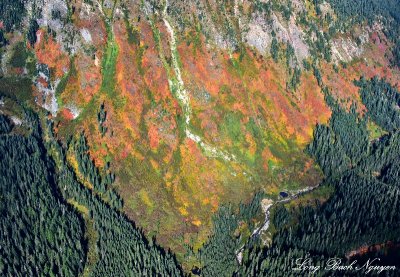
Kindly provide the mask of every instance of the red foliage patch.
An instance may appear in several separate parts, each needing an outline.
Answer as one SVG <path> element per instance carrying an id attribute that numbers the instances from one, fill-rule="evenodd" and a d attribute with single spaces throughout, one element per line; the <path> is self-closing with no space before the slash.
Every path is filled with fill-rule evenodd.
<path id="1" fill-rule="evenodd" d="M 74 118 L 74 117 L 71 111 L 67 108 L 63 108 L 61 111 L 61 113 L 62 117 L 66 119 L 67 120 L 73 120 Z"/>
<path id="2" fill-rule="evenodd" d="M 39 39 L 35 46 L 35 51 L 38 62 L 48 65 L 49 68 L 53 69 L 55 79 L 56 78 L 60 78 L 68 71 L 69 67 L 69 60 L 68 55 L 61 50 L 61 46 L 50 36 L 49 37 L 44 30 L 40 30 L 36 33 Z"/>

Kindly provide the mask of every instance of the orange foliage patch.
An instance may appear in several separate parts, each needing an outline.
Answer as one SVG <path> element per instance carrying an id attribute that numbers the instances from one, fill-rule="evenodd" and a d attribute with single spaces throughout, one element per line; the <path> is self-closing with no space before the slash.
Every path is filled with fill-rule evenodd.
<path id="1" fill-rule="evenodd" d="M 176 129 L 177 125 L 175 117 L 179 107 L 178 103 L 172 96 L 169 90 L 167 75 L 158 56 L 158 53 L 153 40 L 151 28 L 146 22 L 140 23 L 138 27 L 141 31 L 140 44 L 129 44 L 127 37 L 128 36 L 125 24 L 121 23 L 114 25 L 115 39 L 119 49 L 119 55 L 117 61 L 117 84 L 119 91 L 127 100 L 123 111 L 119 111 L 120 117 L 125 127 L 132 131 L 130 133 L 134 140 L 139 139 L 141 132 L 140 128 L 141 120 L 145 120 L 148 131 L 147 133 L 149 140 L 148 144 L 151 149 L 156 150 L 162 141 L 169 146 L 170 151 L 166 151 L 165 161 L 169 162 L 177 146 L 177 140 Z M 157 102 L 157 107 L 151 109 L 145 108 Z M 142 67 L 142 71 L 138 70 Z"/>
<path id="2" fill-rule="evenodd" d="M 48 84 L 46 80 L 40 76 L 37 80 L 37 82 L 41 84 L 42 86 L 46 88 L 47 86 L 48 88 Z"/>
<path id="3" fill-rule="evenodd" d="M 39 30 L 37 35 L 39 39 L 35 46 L 35 51 L 38 62 L 48 65 L 49 68 L 53 69 L 55 79 L 56 78 L 60 78 L 68 71 L 69 67 L 69 60 L 68 55 L 61 50 L 61 46 L 54 40 L 52 36 L 48 36 L 44 30 Z"/>
<path id="4" fill-rule="evenodd" d="M 70 110 L 66 108 L 64 108 L 61 110 L 61 114 L 64 119 L 69 120 L 73 120 L 74 118 L 74 117 Z"/>
<path id="5" fill-rule="evenodd" d="M 359 111 L 364 111 L 365 108 L 361 101 L 360 97 L 358 93 L 359 88 L 354 85 L 353 81 L 358 80 L 363 76 L 368 79 L 377 76 L 380 78 L 384 78 L 391 84 L 400 88 L 400 74 L 399 70 L 390 66 L 390 63 L 386 55 L 389 47 L 389 43 L 383 33 L 374 32 L 369 36 L 372 42 L 366 46 L 364 52 L 362 53 L 363 59 L 356 59 L 351 62 L 345 67 L 339 66 L 338 72 L 334 72 L 332 65 L 325 62 L 321 65 L 321 71 L 324 83 L 331 91 L 334 97 L 341 100 L 348 100 L 344 104 L 348 109 L 353 102 L 358 104 Z"/>
<path id="6" fill-rule="evenodd" d="M 148 135 L 150 142 L 149 141 L 151 149 L 156 149 L 158 147 L 160 139 L 158 134 L 158 130 L 157 126 L 153 125 L 150 125 L 148 132 Z"/>
<path id="7" fill-rule="evenodd" d="M 184 68 L 188 74 L 184 74 L 185 83 L 190 85 L 192 95 L 202 90 L 208 91 L 214 101 L 205 102 L 197 100 L 196 97 L 192 97 L 193 110 L 201 120 L 201 127 L 207 130 L 207 135 L 211 136 L 211 140 L 218 141 L 218 136 L 216 128 L 218 122 L 209 118 L 215 118 L 221 120 L 223 115 L 219 116 L 215 114 L 216 107 L 224 107 L 228 110 L 237 110 L 244 115 L 243 123 L 248 122 L 249 118 L 261 118 L 272 128 L 286 139 L 296 137 L 298 142 L 303 146 L 310 141 L 313 128 L 317 122 L 326 122 L 330 115 L 330 110 L 325 104 L 323 95 L 314 77 L 309 73 L 303 73 L 300 87 L 294 92 L 286 90 L 286 69 L 281 65 L 263 59 L 259 60 L 249 52 L 243 62 L 237 61 L 244 71 L 243 75 L 236 74 L 227 55 L 222 55 L 215 51 L 203 50 L 204 55 L 193 56 L 187 46 L 183 44 L 179 46 L 179 51 Z M 224 87 L 229 89 L 223 92 Z"/>

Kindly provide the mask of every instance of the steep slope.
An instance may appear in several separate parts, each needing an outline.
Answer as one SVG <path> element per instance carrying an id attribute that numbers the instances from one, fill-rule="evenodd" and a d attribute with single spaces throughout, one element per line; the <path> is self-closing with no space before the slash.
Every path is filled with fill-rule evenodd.
<path id="1" fill-rule="evenodd" d="M 158 243 L 175 251 L 182 262 L 191 247 L 196 251 L 206 242 L 213 229 L 212 216 L 222 205 L 248 203 L 258 190 L 270 198 L 277 198 L 280 191 L 296 191 L 319 184 L 328 172 L 304 150 L 313 139 L 313 130 L 317 124 L 327 124 L 333 112 L 325 100 L 331 97 L 348 111 L 353 102 L 358 113 L 369 110 L 353 81 L 376 76 L 399 88 L 398 51 L 396 16 L 396 1 L 388 1 L 387 6 L 381 6 L 375 1 L 367 1 L 369 5 L 348 7 L 347 1 L 192 1 L 85 1 L 37 0 L 33 1 L 4 1 L 0 9 L 2 17 L 0 24 L 1 66 L 0 92 L 8 99 L 40 106 L 49 112 L 56 136 L 66 145 L 83 132 L 87 141 L 87 150 L 96 165 L 102 170 L 115 173 L 115 181 L 106 184 L 123 199 L 123 211 L 143 229 L 147 235 L 156 237 Z M 80 175 L 73 146 L 66 152 L 68 164 Z M 95 179 L 81 177 L 88 188 L 96 188 Z M 7 105 L 1 104 L 2 112 L 12 114 L 13 107 L 7 107 L 10 101 L 6 100 Z M 9 14 L 11 8 L 22 12 L 14 17 Z M 348 19 L 362 9 L 355 20 Z M 374 13 L 389 20 L 376 19 Z M 16 89 L 19 83 L 23 84 L 23 89 Z"/>

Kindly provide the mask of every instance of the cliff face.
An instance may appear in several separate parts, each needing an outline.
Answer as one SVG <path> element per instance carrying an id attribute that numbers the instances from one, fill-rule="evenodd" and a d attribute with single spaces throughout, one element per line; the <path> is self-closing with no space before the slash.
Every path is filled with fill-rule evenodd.
<path id="1" fill-rule="evenodd" d="M 35 102 L 51 113 L 59 138 L 63 140 L 82 131 L 87 137 L 91 156 L 100 167 L 110 164 L 117 177 L 115 186 L 124 200 L 124 211 L 151 235 L 155 235 L 161 244 L 183 254 L 184 243 L 197 247 L 207 238 L 212 213 L 223 203 L 237 203 L 248 200 L 255 191 L 262 190 L 272 195 L 284 190 L 316 185 L 322 178 L 321 172 L 303 149 L 311 141 L 313 129 L 317 123 L 327 123 L 331 113 L 324 100 L 324 87 L 347 108 L 354 101 L 361 112 L 364 108 L 352 80 L 362 77 L 382 76 L 395 85 L 399 79 L 398 68 L 390 65 L 392 43 L 386 36 L 380 23 L 361 23 L 339 28 L 339 18 L 329 3 L 315 4 L 311 1 L 213 1 L 80 1 L 37 0 L 25 4 L 26 13 L 17 29 L 4 31 L 8 42 L 2 49 L 2 73 L 5 78 L 29 78 L 32 82 Z M 30 28 L 32 19 L 37 21 L 36 43 L 27 42 L 24 35 Z M 102 104 L 106 113 L 100 121 L 99 113 Z"/>

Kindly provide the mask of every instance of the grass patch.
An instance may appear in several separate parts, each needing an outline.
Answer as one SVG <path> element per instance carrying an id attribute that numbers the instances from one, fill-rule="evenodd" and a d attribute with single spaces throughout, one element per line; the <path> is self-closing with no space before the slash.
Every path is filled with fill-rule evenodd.
<path id="1" fill-rule="evenodd" d="M 23 42 L 18 42 L 20 43 L 17 43 L 14 49 L 14 51 L 10 61 L 10 65 L 13 67 L 18 68 L 25 67 L 27 58 L 28 58 L 28 54 L 26 50 L 26 48 Z"/>
<path id="2" fill-rule="evenodd" d="M 104 55 L 102 62 L 102 82 L 100 91 L 107 94 L 108 98 L 112 100 L 113 105 L 116 110 L 120 110 L 124 108 L 126 104 L 127 99 L 118 94 L 116 90 L 116 65 L 117 59 L 119 52 L 118 46 L 114 40 L 114 36 L 108 25 L 108 37 L 106 49 Z"/>
<path id="3" fill-rule="evenodd" d="M 196 55 L 198 51 L 199 52 L 202 53 L 202 46 L 203 48 L 201 37 L 202 32 L 202 28 L 200 23 L 197 18 L 197 17 L 194 16 L 194 25 L 187 35 L 186 38 L 186 42 L 187 46 L 192 45 L 193 47 L 193 55 Z"/>
<path id="4" fill-rule="evenodd" d="M 98 259 L 97 248 L 96 244 L 98 239 L 98 234 L 94 227 L 94 220 L 90 218 L 89 214 L 89 210 L 86 206 L 79 204 L 76 200 L 70 199 L 66 201 L 73 206 L 82 216 L 84 220 L 85 226 L 85 238 L 87 242 L 88 251 L 87 252 L 87 257 L 84 269 L 83 270 L 82 277 L 86 277 L 90 276 L 95 265 Z"/>
<path id="5" fill-rule="evenodd" d="M 76 68 L 75 67 L 74 58 L 71 58 L 70 63 L 70 71 L 69 69 L 68 73 L 64 74 L 56 88 L 55 93 L 56 98 L 59 106 L 62 107 L 63 104 L 62 101 L 61 95 L 62 93 L 65 89 L 71 76 L 73 76 L 77 74 Z"/>
<path id="6" fill-rule="evenodd" d="M 138 71 L 141 76 L 144 76 L 145 71 L 142 65 L 142 61 L 143 59 L 144 53 L 147 47 L 145 46 L 139 46 L 137 50 L 136 52 L 135 50 L 135 59 Z"/>
<path id="7" fill-rule="evenodd" d="M 75 121 L 79 123 L 87 118 L 97 114 L 98 107 L 100 106 L 100 101 L 101 99 L 100 94 L 104 93 L 111 100 L 113 105 L 116 110 L 122 109 L 126 104 L 127 99 L 117 94 L 116 89 L 116 63 L 119 51 L 112 32 L 110 28 L 107 24 L 107 43 L 102 62 L 101 72 L 102 76 L 102 81 L 100 89 L 100 93 L 94 95 L 79 116 Z M 76 73 L 76 69 L 71 68 L 69 77 Z M 62 92 L 62 86 L 59 91 Z"/>
<path id="8" fill-rule="evenodd" d="M 88 216 L 89 214 L 89 209 L 85 206 L 80 204 L 76 201 L 72 199 L 69 199 L 67 202 L 76 208 L 76 210 L 84 216 Z"/>
<path id="9" fill-rule="evenodd" d="M 10 98 L 17 101 L 23 102 L 27 101 L 32 100 L 32 82 L 29 78 L 7 77 L 0 77 L 0 95 L 2 95 Z"/>
<path id="10" fill-rule="evenodd" d="M 103 78 L 102 80 L 101 91 L 107 93 L 111 99 L 116 96 L 115 93 L 116 79 L 115 81 L 116 67 L 116 62 L 118 54 L 118 47 L 114 40 L 114 37 L 110 29 L 108 32 L 108 37 L 106 49 L 104 55 L 102 62 L 102 74 Z"/>
<path id="11" fill-rule="evenodd" d="M 374 121 L 369 120 L 367 124 L 367 129 L 369 133 L 369 136 L 370 140 L 374 140 L 379 138 L 388 133 L 380 127 L 380 126 L 373 122 Z"/>
<path id="12" fill-rule="evenodd" d="M 127 36 L 128 42 L 129 44 L 138 45 L 140 44 L 140 31 L 136 28 L 132 27 L 129 21 L 129 17 L 128 13 L 129 11 L 125 8 L 123 8 L 124 20 L 125 26 L 127 30 Z"/>
<path id="13" fill-rule="evenodd" d="M 233 74 L 243 78 L 246 77 L 246 79 L 251 79 L 257 76 L 258 72 L 256 71 L 258 71 L 253 61 L 253 60 L 246 51 L 241 51 L 240 55 L 237 58 L 233 56 L 229 59 L 228 67 L 228 71 Z"/>
<path id="14" fill-rule="evenodd" d="M 242 115 L 237 112 L 233 112 L 229 111 L 225 113 L 224 120 L 222 127 L 223 134 L 224 132 L 226 136 L 227 136 L 236 144 L 237 144 L 244 141 L 243 133 L 241 127 L 241 121 Z"/>
<path id="15" fill-rule="evenodd" d="M 151 214 L 153 212 L 154 208 L 154 204 L 151 200 L 146 190 L 144 188 L 139 191 L 139 196 L 142 202 L 146 205 L 147 209 L 146 209 L 149 214 Z"/>
<path id="16" fill-rule="evenodd" d="M 37 61 L 35 56 L 34 53 L 30 52 L 28 52 L 28 56 L 26 62 L 26 66 L 29 76 L 32 78 L 36 77 L 38 75 L 36 65 L 37 65 Z"/>
<path id="17" fill-rule="evenodd" d="M 296 199 L 295 199 L 284 204 L 285 207 L 289 209 L 290 208 L 297 208 L 301 206 L 312 205 L 316 206 L 315 205 L 316 201 L 323 202 L 324 202 L 329 199 L 329 198 L 334 192 L 334 187 L 330 185 L 321 185 L 321 186 L 310 192 L 302 195 Z"/>

